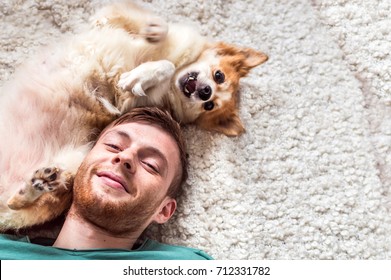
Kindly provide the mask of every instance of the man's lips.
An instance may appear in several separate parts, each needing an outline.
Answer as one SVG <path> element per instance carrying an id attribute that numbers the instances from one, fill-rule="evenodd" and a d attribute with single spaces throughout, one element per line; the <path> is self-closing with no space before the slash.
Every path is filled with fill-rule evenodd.
<path id="1" fill-rule="evenodd" d="M 102 172 L 98 172 L 97 175 L 107 186 L 118 189 L 123 190 L 128 193 L 129 193 L 128 188 L 125 181 L 119 176 L 111 172 L 105 171 L 100 171 Z"/>

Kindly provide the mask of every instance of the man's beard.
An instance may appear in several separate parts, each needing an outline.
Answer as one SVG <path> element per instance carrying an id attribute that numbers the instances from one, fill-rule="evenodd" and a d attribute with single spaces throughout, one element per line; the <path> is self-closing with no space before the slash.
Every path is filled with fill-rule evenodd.
<path id="1" fill-rule="evenodd" d="M 115 202 L 115 197 L 103 199 L 93 191 L 91 179 L 93 174 L 96 174 L 95 169 L 89 169 L 87 164 L 82 163 L 76 176 L 74 183 L 73 202 L 77 215 L 103 230 L 113 235 L 124 236 L 129 234 L 136 233 L 143 230 L 148 220 L 155 212 L 163 199 L 157 201 L 154 199 L 155 195 L 153 192 L 146 192 L 136 199 L 132 199 L 130 195 L 128 200 L 120 199 Z"/>

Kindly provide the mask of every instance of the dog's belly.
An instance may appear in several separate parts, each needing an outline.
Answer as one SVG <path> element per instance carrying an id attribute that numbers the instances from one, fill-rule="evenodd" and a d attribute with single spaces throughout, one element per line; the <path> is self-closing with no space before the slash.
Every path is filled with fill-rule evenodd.
<path id="1" fill-rule="evenodd" d="M 91 50 L 90 45 L 81 39 L 79 44 L 74 45 L 74 40 L 63 48 L 51 49 L 41 55 L 26 63 L 16 74 L 13 81 L 1 90 L 0 101 L 0 202 L 2 205 L 39 168 L 53 166 L 59 156 L 62 160 L 65 152 L 72 154 L 75 149 L 77 155 L 84 152 L 86 144 L 94 139 L 102 128 L 116 117 L 106 110 L 94 94 L 94 88 L 89 88 L 88 84 L 94 72 L 99 76 L 114 79 L 117 69 L 127 69 L 133 67 L 133 62 L 126 65 L 117 65 L 115 60 L 107 59 L 108 64 L 98 65 L 99 57 L 105 57 L 106 50 L 111 45 L 111 41 L 104 42 L 109 46 L 94 43 L 102 38 L 93 32 L 88 36 L 93 45 L 101 47 Z M 105 80 L 105 85 L 96 85 L 96 89 L 105 88 L 110 95 L 111 84 Z M 69 159 L 67 165 L 65 169 L 74 169 L 77 163 Z M 120 56 L 117 61 L 127 61 Z M 120 37 L 124 44 L 128 41 Z M 109 74 L 103 71 L 113 71 Z M 110 51 L 111 55 L 116 52 Z"/>
<path id="2" fill-rule="evenodd" d="M 27 84 L 25 79 L 5 90 L 0 100 L 0 133 L 1 137 L 0 146 L 0 187 L 1 199 L 3 203 L 26 181 L 30 179 L 32 175 L 38 168 L 47 167 L 57 164 L 56 159 L 65 150 L 70 153 L 91 141 L 92 126 L 82 119 L 85 114 L 94 115 L 94 111 L 86 111 L 86 108 L 78 107 L 73 99 L 73 91 L 76 85 L 57 84 L 50 81 L 51 76 L 44 78 L 29 76 Z M 63 168 L 76 168 L 71 165 Z"/>

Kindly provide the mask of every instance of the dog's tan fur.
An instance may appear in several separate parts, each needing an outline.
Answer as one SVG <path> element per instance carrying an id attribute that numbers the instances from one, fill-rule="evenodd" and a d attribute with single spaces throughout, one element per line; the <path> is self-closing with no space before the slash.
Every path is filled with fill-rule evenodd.
<path id="1" fill-rule="evenodd" d="M 244 129 L 237 112 L 237 92 L 239 79 L 247 74 L 250 69 L 266 61 L 267 56 L 251 49 L 240 48 L 222 43 L 210 43 L 188 26 L 169 25 L 167 30 L 165 23 L 155 16 L 129 3 L 121 3 L 103 9 L 97 13 L 89 30 L 71 38 L 56 49 L 49 48 L 42 55 L 26 64 L 18 73 L 13 81 L 3 90 L 0 102 L 0 145 L 0 231 L 19 229 L 48 221 L 61 214 L 70 205 L 73 176 L 100 130 L 119 115 L 136 106 L 155 105 L 169 109 L 182 124 L 193 123 L 202 128 L 223 133 L 230 136 L 239 135 Z M 215 83 L 214 76 L 218 68 L 225 73 L 225 82 Z M 199 88 L 206 85 L 210 94 L 201 101 Z M 204 110 L 205 102 L 213 102 L 213 110 Z M 189 77 L 189 73 L 198 73 L 195 79 Z M 185 96 L 185 91 L 195 91 Z"/>

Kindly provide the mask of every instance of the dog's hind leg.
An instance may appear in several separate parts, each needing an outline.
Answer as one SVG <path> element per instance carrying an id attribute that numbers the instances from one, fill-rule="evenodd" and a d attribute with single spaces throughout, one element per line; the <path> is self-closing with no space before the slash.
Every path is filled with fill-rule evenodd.
<path id="1" fill-rule="evenodd" d="M 73 185 L 73 180 L 79 166 L 87 153 L 91 149 L 91 144 L 89 143 L 82 146 L 76 147 L 71 145 L 64 147 L 58 152 L 51 162 L 52 164 L 42 167 L 35 171 L 31 178 L 26 181 L 25 185 L 16 192 L 7 202 L 9 208 L 16 210 L 29 207 L 39 200 L 40 197 L 49 192 L 53 198 L 62 196 L 65 193 L 71 192 Z"/>
<path id="2" fill-rule="evenodd" d="M 7 203 L 10 209 L 17 210 L 31 206 L 35 201 L 44 194 L 50 192 L 66 192 L 71 191 L 74 176 L 71 172 L 67 172 L 56 167 L 50 168 L 42 168 L 37 170 L 34 174 L 32 179 L 22 188 L 9 199 Z"/>
<path id="3" fill-rule="evenodd" d="M 126 31 L 126 32 L 135 36 L 141 36 L 151 43 L 158 43 L 165 39 L 168 31 L 168 25 L 162 18 L 143 8 L 133 3 L 116 3 L 100 10 L 92 19 L 93 25 L 99 28 L 103 27 L 120 28 Z"/>

